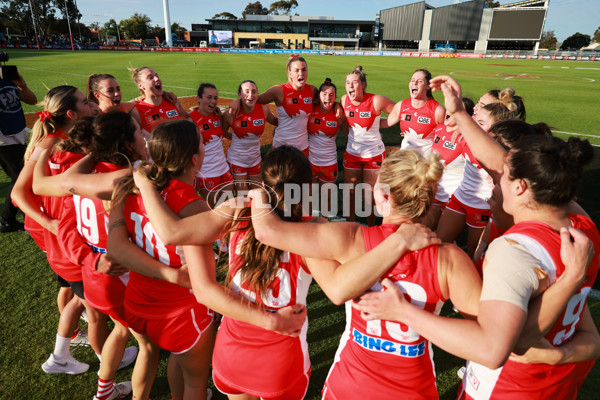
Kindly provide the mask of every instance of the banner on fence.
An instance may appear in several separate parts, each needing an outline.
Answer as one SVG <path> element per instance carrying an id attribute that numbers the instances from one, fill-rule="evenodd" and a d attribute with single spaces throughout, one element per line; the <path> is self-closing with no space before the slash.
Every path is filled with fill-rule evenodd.
<path id="1" fill-rule="evenodd" d="M 477 59 L 481 58 L 492 59 L 563 60 L 578 61 L 600 61 L 600 56 L 568 56 L 544 54 L 540 55 L 526 55 L 509 53 L 489 54 L 463 53 L 425 52 L 358 50 L 300 50 L 278 49 L 254 49 L 177 47 L 143 46 L 117 46 L 75 45 L 75 50 L 96 50 L 129 51 L 172 52 L 199 53 L 236 53 L 259 54 L 288 54 L 311 55 L 334 55 L 357 56 L 415 57 L 428 58 L 458 58 Z M 19 49 L 37 49 L 37 45 L 25 44 L 0 44 L 0 48 Z M 40 47 L 46 49 L 70 50 L 70 45 L 46 45 Z"/>

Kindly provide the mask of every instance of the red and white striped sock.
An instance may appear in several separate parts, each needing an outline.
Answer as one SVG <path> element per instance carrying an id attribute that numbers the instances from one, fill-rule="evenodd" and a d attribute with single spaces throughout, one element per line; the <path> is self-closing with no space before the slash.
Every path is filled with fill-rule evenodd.
<path id="1" fill-rule="evenodd" d="M 109 380 L 104 380 L 100 377 L 98 380 L 98 387 L 96 397 L 99 400 L 104 400 L 108 399 L 111 394 L 113 393 L 114 389 L 114 378 Z"/>

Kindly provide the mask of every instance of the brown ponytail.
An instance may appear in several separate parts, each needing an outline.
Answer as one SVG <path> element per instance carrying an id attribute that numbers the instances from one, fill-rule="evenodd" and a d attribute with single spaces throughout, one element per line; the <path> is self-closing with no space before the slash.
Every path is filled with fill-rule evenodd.
<path id="1" fill-rule="evenodd" d="M 299 185 L 310 184 L 312 180 L 312 174 L 310 164 L 306 156 L 296 148 L 289 146 L 281 146 L 268 153 L 262 164 L 262 178 L 265 186 L 272 189 L 274 195 L 270 196 L 274 210 L 282 219 L 295 222 L 302 221 L 302 202 L 289 205 L 285 203 L 284 193 L 285 186 L 292 184 Z M 281 258 L 283 251 L 263 244 L 256 240 L 254 230 L 250 219 L 251 213 L 250 208 L 245 208 L 237 218 L 229 232 L 246 231 L 240 245 L 240 261 L 238 267 L 241 274 L 241 280 L 251 290 L 257 293 L 260 298 L 265 298 L 268 289 L 275 279 L 278 271 Z M 283 212 L 289 206 L 290 211 Z"/>

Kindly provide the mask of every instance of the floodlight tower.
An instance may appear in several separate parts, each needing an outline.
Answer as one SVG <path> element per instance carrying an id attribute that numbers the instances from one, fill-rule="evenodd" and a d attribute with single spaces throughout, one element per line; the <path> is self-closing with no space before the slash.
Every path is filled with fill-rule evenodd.
<path id="1" fill-rule="evenodd" d="M 169 13 L 168 0 L 163 0 L 164 19 L 165 23 L 165 33 L 167 45 L 170 47 L 173 45 L 172 40 L 171 33 L 171 29 L 170 18 Z"/>

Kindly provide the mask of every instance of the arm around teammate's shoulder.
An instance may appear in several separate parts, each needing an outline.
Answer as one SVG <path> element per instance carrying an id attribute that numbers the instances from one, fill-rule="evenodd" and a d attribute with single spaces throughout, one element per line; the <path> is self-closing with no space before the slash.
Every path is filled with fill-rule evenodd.
<path id="1" fill-rule="evenodd" d="M 258 104 L 268 104 L 274 101 L 278 107 L 283 101 L 283 89 L 281 85 L 275 85 L 270 88 L 266 91 L 258 96 Z"/>
<path id="2" fill-rule="evenodd" d="M 349 254 L 353 259 L 356 255 L 351 251 L 356 250 L 355 243 L 360 232 L 360 225 L 354 223 L 340 222 L 331 223 L 327 222 L 291 222 L 283 220 L 276 214 L 271 206 L 267 201 L 267 194 L 262 190 L 256 189 L 249 192 L 249 196 L 252 200 L 252 222 L 257 240 L 266 245 L 307 257 L 334 260 L 345 262 Z"/>
<path id="3" fill-rule="evenodd" d="M 440 104 L 437 105 L 435 112 L 435 119 L 437 124 L 443 123 L 445 119 L 446 113 L 446 109 Z"/>
<path id="4" fill-rule="evenodd" d="M 278 126 L 278 120 L 276 116 L 272 113 L 268 105 L 264 104 L 262 104 L 264 115 L 266 116 L 267 122 L 274 126 Z"/>
<path id="5" fill-rule="evenodd" d="M 380 112 L 391 113 L 396 103 L 390 99 L 385 96 L 381 95 L 374 95 L 373 104 L 373 106 L 377 112 Z"/>
<path id="6" fill-rule="evenodd" d="M 348 251 L 348 260 L 341 265 L 331 260 L 323 260 L 307 259 L 307 264 L 314 278 L 332 302 L 339 305 L 360 295 L 377 281 L 387 271 L 396 264 L 401 257 L 408 251 L 415 251 L 432 245 L 436 245 L 441 242 L 430 229 L 420 224 L 406 223 L 401 225 L 399 229 L 380 243 L 374 248 L 366 252 L 364 240 L 361 234 L 355 236 L 355 244 L 350 249 L 355 251 Z M 359 255 L 354 259 L 353 253 Z"/>

